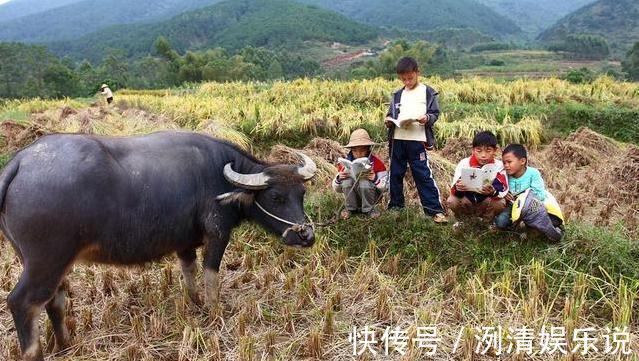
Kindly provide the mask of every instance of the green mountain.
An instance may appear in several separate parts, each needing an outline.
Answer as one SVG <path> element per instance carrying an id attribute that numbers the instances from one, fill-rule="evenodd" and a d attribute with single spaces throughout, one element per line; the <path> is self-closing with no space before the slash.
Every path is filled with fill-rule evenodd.
<path id="1" fill-rule="evenodd" d="M 221 47 L 231 50 L 239 49 L 249 45 L 259 47 L 295 49 L 305 41 L 332 41 L 350 44 L 364 43 L 377 37 L 377 29 L 352 21 L 337 13 L 287 0 L 230 0 L 205 8 L 181 14 L 169 20 L 150 24 L 121 25 L 88 35 L 76 40 L 49 44 L 50 48 L 59 55 L 68 55 L 76 59 L 87 58 L 95 61 L 101 59 L 108 49 L 123 49 L 127 57 L 139 57 L 153 52 L 153 45 L 158 36 L 163 36 L 168 39 L 172 47 L 180 51 Z"/>
<path id="2" fill-rule="evenodd" d="M 491 0 L 477 0 L 481 3 L 488 6 L 498 12 L 498 13 L 511 19 L 521 28 L 527 33 L 533 36 L 537 36 L 540 32 L 554 24 L 558 20 L 564 16 L 582 7 L 595 1 L 596 0 Z"/>
<path id="3" fill-rule="evenodd" d="M 51 9 L 82 1 L 83 0 L 12 0 L 7 3 L 0 5 L 0 23 L 6 21 L 32 14 L 42 12 Z"/>
<path id="4" fill-rule="evenodd" d="M 538 40 L 546 42 L 563 41 L 568 35 L 584 33 L 600 35 L 606 39 L 615 54 L 624 54 L 635 42 L 639 41 L 639 0 L 599 0 L 572 13 L 561 19 L 554 25 L 539 35 Z"/>
<path id="5" fill-rule="evenodd" d="M 0 41 L 9 41 L 32 42 L 40 43 L 73 39 L 113 25 L 157 21 L 169 18 L 185 11 L 201 8 L 219 2 L 219 0 L 113 0 L 106 1 L 84 0 L 59 7 L 34 13 L 15 19 L 3 22 L 0 26 Z M 69 0 L 57 0 L 58 4 Z M 16 0 L 33 2 L 35 0 Z"/>
<path id="6" fill-rule="evenodd" d="M 439 28 L 474 28 L 483 33 L 502 37 L 520 34 L 521 30 L 513 21 L 497 13 L 488 7 L 471 0 L 405 0 L 400 2 L 384 0 L 298 0 L 302 2 L 334 10 L 350 18 L 376 26 L 380 26 L 417 31 L 429 31 Z"/>

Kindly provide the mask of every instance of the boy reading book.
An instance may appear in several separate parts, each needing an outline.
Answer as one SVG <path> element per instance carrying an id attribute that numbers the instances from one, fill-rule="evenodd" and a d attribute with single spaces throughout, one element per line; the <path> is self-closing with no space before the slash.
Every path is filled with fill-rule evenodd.
<path id="1" fill-rule="evenodd" d="M 508 192 L 508 183 L 506 174 L 503 170 L 503 163 L 495 158 L 497 150 L 497 140 L 494 134 L 488 131 L 483 131 L 476 134 L 472 143 L 472 153 L 470 157 L 461 160 L 457 165 L 451 186 L 451 194 L 447 201 L 448 206 L 453 212 L 458 220 L 454 227 L 460 226 L 460 218 L 467 216 L 479 216 L 489 222 L 506 207 L 504 198 Z"/>
<path id="2" fill-rule="evenodd" d="M 563 219 L 551 214 L 545 208 L 554 208 L 560 213 L 559 206 L 554 198 L 546 189 L 542 176 L 538 169 L 528 166 L 528 157 L 526 148 L 520 144 L 510 144 L 503 150 L 502 157 L 504 168 L 508 176 L 509 192 L 505 197 L 508 205 L 495 219 L 495 225 L 501 229 L 507 229 L 513 227 L 512 216 L 513 204 L 522 193 L 530 196 L 524 200 L 520 199 L 521 221 L 526 225 L 538 230 L 552 240 L 560 240 L 563 235 Z"/>
<path id="3" fill-rule="evenodd" d="M 404 188 L 404 178 L 409 165 L 415 183 L 423 210 L 427 216 L 432 217 L 433 221 L 440 224 L 447 223 L 447 219 L 440 199 L 440 193 L 430 168 L 428 152 L 435 148 L 435 139 L 433 127 L 440 114 L 436 91 L 420 81 L 420 72 L 416 59 L 409 57 L 403 57 L 397 62 L 396 71 L 404 86 L 393 94 L 385 121 L 388 132 L 390 163 L 390 192 L 389 209 L 400 209 L 405 207 Z"/>
<path id="4" fill-rule="evenodd" d="M 387 169 L 381 160 L 371 153 L 371 146 L 375 144 L 364 129 L 356 129 L 351 135 L 350 140 L 346 147 L 350 149 L 348 155 L 338 161 L 338 172 L 331 185 L 336 192 L 345 194 L 345 207 L 340 214 L 342 219 L 348 219 L 355 212 L 359 212 L 373 218 L 379 217 L 380 213 L 375 207 L 381 197 L 382 192 L 386 190 L 387 178 Z"/>

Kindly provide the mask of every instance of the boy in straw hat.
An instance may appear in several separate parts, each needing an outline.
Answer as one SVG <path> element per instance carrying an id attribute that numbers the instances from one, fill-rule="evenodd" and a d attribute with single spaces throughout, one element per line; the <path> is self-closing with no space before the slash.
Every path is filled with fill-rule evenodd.
<path id="1" fill-rule="evenodd" d="M 350 141 L 345 147 L 351 149 L 346 157 L 346 163 L 361 159 L 366 166 L 354 179 L 351 173 L 342 162 L 338 164 L 338 173 L 335 177 L 332 183 L 333 188 L 336 192 L 344 194 L 345 200 L 345 206 L 340 215 L 342 219 L 348 219 L 353 212 L 360 212 L 367 215 L 372 218 L 377 218 L 380 214 L 375 205 L 379 202 L 382 192 L 386 190 L 388 174 L 384 163 L 377 157 L 371 153 L 371 147 L 374 143 L 365 129 L 357 129 L 350 135 Z"/>
<path id="2" fill-rule="evenodd" d="M 113 94 L 111 90 L 109 88 L 107 84 L 102 84 L 100 88 L 101 92 L 102 95 L 105 96 L 107 103 L 110 104 L 113 102 Z"/>

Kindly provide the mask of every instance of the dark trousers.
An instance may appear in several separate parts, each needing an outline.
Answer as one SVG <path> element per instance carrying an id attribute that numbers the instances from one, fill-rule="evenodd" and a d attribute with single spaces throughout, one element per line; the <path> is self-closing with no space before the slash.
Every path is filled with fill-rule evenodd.
<path id="1" fill-rule="evenodd" d="M 511 217 L 513 204 L 509 202 L 507 206 L 501 213 L 496 216 L 495 221 L 494 219 L 495 224 L 498 228 L 503 230 L 511 228 L 513 224 L 511 220 Z"/>
<path id="2" fill-rule="evenodd" d="M 440 194 L 431 172 L 424 143 L 419 141 L 397 140 L 392 140 L 390 152 L 391 156 L 390 179 L 390 197 L 389 208 L 402 208 L 405 204 L 403 190 L 403 180 L 408 166 L 410 166 L 413 178 L 415 182 L 423 209 L 426 214 L 432 216 L 438 213 L 444 213 L 440 200 Z"/>

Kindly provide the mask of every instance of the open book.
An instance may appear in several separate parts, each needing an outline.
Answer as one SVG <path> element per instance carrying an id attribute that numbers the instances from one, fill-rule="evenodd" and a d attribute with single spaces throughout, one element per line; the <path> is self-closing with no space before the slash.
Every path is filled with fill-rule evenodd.
<path id="1" fill-rule="evenodd" d="M 396 125 L 396 126 L 401 128 L 402 127 L 412 122 L 418 121 L 416 119 L 406 118 L 401 118 L 401 116 L 397 119 L 390 119 L 390 121 Z"/>
<path id="2" fill-rule="evenodd" d="M 470 191 L 477 192 L 481 192 L 482 187 L 488 184 L 490 186 L 500 170 L 496 167 L 488 167 L 484 166 L 483 168 L 461 168 L 461 175 L 460 179 L 463 185 Z"/>
<path id="3" fill-rule="evenodd" d="M 403 127 L 413 122 L 417 122 L 417 119 L 423 116 L 424 114 L 423 112 L 417 111 L 410 109 L 405 109 L 399 112 L 397 119 L 390 120 L 398 127 Z"/>
<path id="4" fill-rule="evenodd" d="M 370 160 L 366 157 L 358 158 L 352 161 L 341 157 L 338 159 L 338 163 L 343 165 L 346 171 L 350 173 L 350 177 L 355 180 L 357 180 L 363 172 L 368 172 L 372 167 Z"/>

